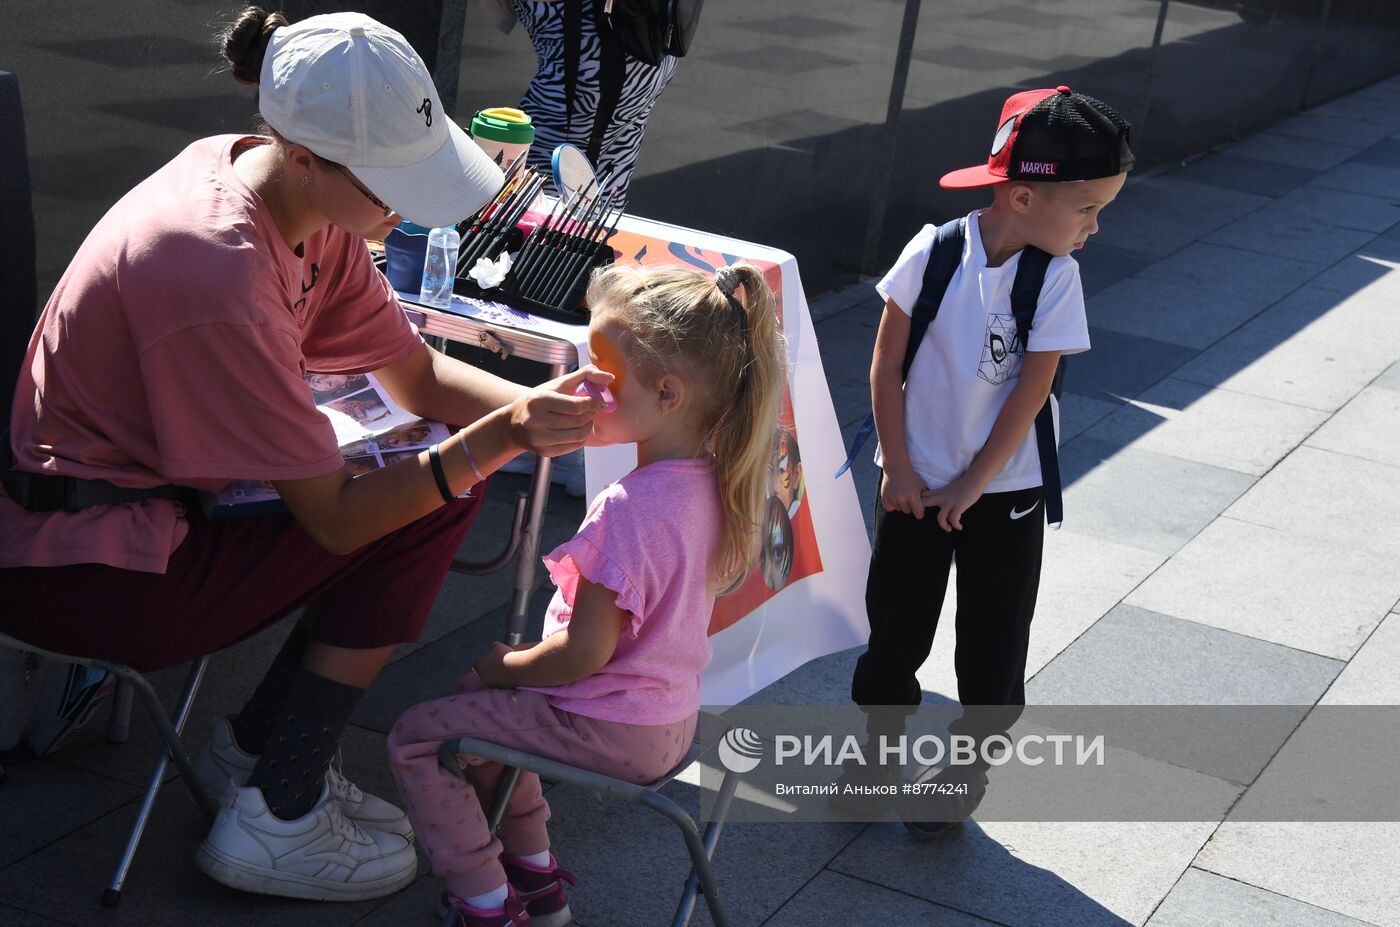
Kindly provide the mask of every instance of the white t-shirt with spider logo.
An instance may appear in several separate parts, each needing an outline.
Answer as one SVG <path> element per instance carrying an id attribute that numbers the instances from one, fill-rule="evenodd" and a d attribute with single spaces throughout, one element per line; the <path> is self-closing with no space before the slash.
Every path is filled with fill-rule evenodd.
<path id="1" fill-rule="evenodd" d="M 1000 412 L 1019 380 L 1023 355 L 1009 298 L 1021 255 L 1015 255 L 999 267 L 988 267 L 976 211 L 967 217 L 967 234 L 961 259 L 915 357 L 905 387 L 905 438 L 912 467 L 928 488 L 941 488 L 963 474 L 986 442 Z M 1070 256 L 1055 256 L 1049 263 L 1029 338 L 1031 351 L 1057 351 L 1069 355 L 1089 350 L 1090 343 L 1078 265 Z M 876 286 L 877 292 L 910 316 L 918 298 L 937 227 L 927 224 L 905 247 L 897 262 Z M 1019 448 L 985 492 L 1008 492 L 1041 486 L 1042 478 L 1033 426 Z M 882 450 L 877 446 L 874 462 L 883 467 Z"/>

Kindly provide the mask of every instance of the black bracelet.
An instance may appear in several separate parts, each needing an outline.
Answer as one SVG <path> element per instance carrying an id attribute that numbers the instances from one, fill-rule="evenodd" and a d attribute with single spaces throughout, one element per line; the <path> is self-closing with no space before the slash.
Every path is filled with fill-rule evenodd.
<path id="1" fill-rule="evenodd" d="M 439 445 L 434 444 L 429 447 L 428 451 L 431 468 L 439 491 L 444 502 L 449 503 L 453 502 L 455 498 L 450 488 L 440 457 Z"/>

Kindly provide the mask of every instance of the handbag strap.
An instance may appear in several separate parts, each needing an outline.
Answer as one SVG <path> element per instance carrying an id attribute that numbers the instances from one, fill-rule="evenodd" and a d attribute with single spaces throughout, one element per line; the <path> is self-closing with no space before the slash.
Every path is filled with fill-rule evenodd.
<path id="1" fill-rule="evenodd" d="M 592 0 L 596 31 L 599 41 L 599 96 L 585 153 L 596 170 L 606 131 L 620 101 L 626 74 L 626 55 L 612 30 L 604 9 L 604 0 Z M 582 49 L 582 23 L 585 5 L 591 0 L 565 0 L 563 12 L 563 74 L 566 121 L 565 138 L 572 139 L 572 123 L 575 107 Z"/>

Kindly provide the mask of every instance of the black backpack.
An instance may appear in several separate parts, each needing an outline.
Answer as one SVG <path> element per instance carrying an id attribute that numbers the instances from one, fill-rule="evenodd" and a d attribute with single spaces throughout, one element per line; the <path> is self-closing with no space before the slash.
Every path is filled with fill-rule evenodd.
<path id="1" fill-rule="evenodd" d="M 943 297 L 960 263 L 966 237 L 966 218 L 958 218 L 938 227 L 925 271 L 919 296 L 911 314 L 911 328 L 902 367 L 901 381 L 906 381 L 915 356 L 925 333 L 940 308 Z M 1017 342 L 1023 353 L 1027 344 L 1051 255 L 1033 246 L 1027 246 L 1022 252 L 1013 284 L 1010 301 L 1017 328 Z M 1047 397 L 1045 405 L 1037 415 L 1034 423 L 1042 473 L 1045 512 L 1048 523 L 1057 524 L 1063 520 L 1062 487 L 1051 399 Z M 873 410 L 854 434 L 848 457 L 835 474 L 838 478 L 850 467 L 861 447 L 874 430 Z M 1051 391 L 1056 400 L 1061 396 L 1066 359 L 1061 355 Z"/>

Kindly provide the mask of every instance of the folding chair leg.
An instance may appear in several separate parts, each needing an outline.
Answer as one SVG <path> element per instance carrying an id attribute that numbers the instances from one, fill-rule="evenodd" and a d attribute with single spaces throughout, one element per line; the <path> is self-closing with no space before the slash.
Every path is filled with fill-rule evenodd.
<path id="1" fill-rule="evenodd" d="M 207 665 L 208 656 L 195 660 L 189 673 L 173 724 L 165 713 L 157 695 L 147 680 L 125 666 L 109 664 L 105 667 L 114 672 L 138 694 L 166 744 L 166 749 L 161 751 L 127 842 L 109 887 L 103 891 L 102 902 L 105 907 L 116 907 L 120 900 L 123 887 L 151 814 L 169 762 L 173 759 L 195 802 L 211 824 L 216 810 L 199 787 L 189 758 L 179 738 L 188 718 Z"/>
<path id="2" fill-rule="evenodd" d="M 511 796 L 520 776 L 521 770 L 515 767 L 505 767 L 499 782 L 487 820 L 489 832 L 494 835 L 500 824 Z"/>
<path id="3" fill-rule="evenodd" d="M 112 743 L 126 743 L 129 736 L 130 717 L 134 693 L 132 686 L 123 679 L 119 678 L 115 685 L 109 714 L 107 740 Z"/>
<path id="4" fill-rule="evenodd" d="M 712 810 L 712 819 L 703 833 L 703 847 L 707 860 L 712 860 L 718 840 L 738 783 L 738 775 L 727 769 Z M 692 868 L 672 927 L 685 927 L 692 915 L 697 895 L 700 889 L 700 878 L 696 869 Z M 720 924 L 724 914 L 717 912 L 707 893 L 707 901 L 710 905 L 713 918 Z"/>

